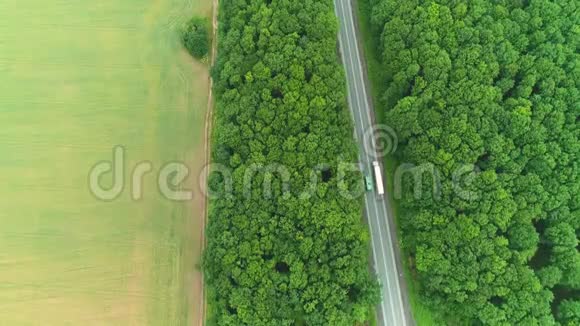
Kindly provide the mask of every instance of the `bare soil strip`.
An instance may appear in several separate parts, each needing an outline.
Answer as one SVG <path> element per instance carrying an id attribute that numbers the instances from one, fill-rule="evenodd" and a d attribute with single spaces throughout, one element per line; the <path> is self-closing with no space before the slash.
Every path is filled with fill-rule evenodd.
<path id="1" fill-rule="evenodd" d="M 210 164 L 211 158 L 211 135 L 213 116 L 213 108 L 214 104 L 213 95 L 213 80 L 210 73 L 209 78 L 209 92 L 206 115 L 205 122 L 204 149 L 205 151 L 205 165 L 206 167 Z M 217 18 L 218 10 L 218 0 L 212 0 L 212 42 L 210 58 L 210 66 L 213 66 L 215 62 L 217 53 L 217 38 L 218 22 Z M 201 326 L 204 325 L 207 311 L 207 304 L 205 298 L 204 275 L 202 270 L 201 272 L 200 301 L 202 305 L 200 311 L 202 312 L 199 317 L 197 324 Z M 201 226 L 201 244 L 202 254 L 205 249 L 206 240 L 205 239 L 205 227 L 208 216 L 208 199 L 205 195 L 203 207 L 204 211 Z M 206 169 L 200 184 L 203 193 L 207 195 L 207 183 L 209 172 L 210 171 Z"/>

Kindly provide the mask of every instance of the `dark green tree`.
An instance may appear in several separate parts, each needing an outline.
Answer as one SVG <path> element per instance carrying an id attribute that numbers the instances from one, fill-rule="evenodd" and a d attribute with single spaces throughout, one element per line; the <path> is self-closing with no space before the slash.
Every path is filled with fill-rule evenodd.
<path id="1" fill-rule="evenodd" d="M 192 56 L 198 59 L 202 59 L 208 55 L 210 44 L 210 39 L 209 24 L 207 19 L 199 17 L 194 17 L 187 23 L 182 33 L 182 41 L 185 47 L 189 52 Z"/>
<path id="2" fill-rule="evenodd" d="M 559 304 L 558 309 L 558 316 L 563 325 L 567 326 L 571 326 L 580 324 L 580 300 L 564 300 Z"/>

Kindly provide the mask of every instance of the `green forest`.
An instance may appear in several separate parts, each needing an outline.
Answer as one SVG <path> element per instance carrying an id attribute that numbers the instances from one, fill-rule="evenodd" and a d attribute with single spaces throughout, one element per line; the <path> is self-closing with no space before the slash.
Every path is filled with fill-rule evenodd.
<path id="1" fill-rule="evenodd" d="M 439 175 L 438 191 L 432 192 L 432 177 L 423 174 L 423 197 L 416 198 L 411 180 L 404 179 L 399 217 L 404 249 L 409 253 L 414 282 L 419 282 L 420 297 L 450 324 L 493 325 L 580 325 L 580 255 L 579 251 L 580 219 L 580 115 L 579 4 L 577 0 L 472 0 L 468 1 L 448 0 L 424 1 L 370 0 L 372 6 L 371 23 L 373 36 L 377 41 L 384 78 L 384 90 L 377 104 L 386 124 L 396 129 L 401 145 L 394 158 L 398 162 L 417 165 L 432 164 Z M 467 167 L 474 172 L 467 180 L 456 179 L 457 171 Z"/>
<path id="2" fill-rule="evenodd" d="M 212 191 L 207 232 L 207 247 L 204 257 L 204 267 L 208 289 L 208 324 L 225 325 L 354 325 L 368 319 L 379 296 L 378 286 L 368 269 L 368 233 L 362 219 L 362 198 L 350 199 L 343 193 L 363 186 L 361 172 L 339 173 L 340 162 L 356 163 L 357 149 L 352 138 L 353 128 L 346 102 L 344 73 L 337 56 L 337 24 L 332 0 L 300 1 L 272 0 L 221 0 L 220 4 L 218 58 L 212 72 L 215 82 L 216 101 L 211 161 L 222 168 L 210 175 L 209 184 Z M 319 181 L 313 189 L 309 186 L 313 178 Z"/>

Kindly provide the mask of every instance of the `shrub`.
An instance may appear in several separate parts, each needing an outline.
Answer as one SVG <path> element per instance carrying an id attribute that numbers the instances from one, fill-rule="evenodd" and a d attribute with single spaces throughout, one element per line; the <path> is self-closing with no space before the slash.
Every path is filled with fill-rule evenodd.
<path id="1" fill-rule="evenodd" d="M 202 59 L 207 56 L 209 49 L 209 32 L 208 23 L 207 19 L 199 17 L 193 17 L 187 24 L 182 34 L 182 40 L 183 44 L 192 56 L 198 59 Z"/>

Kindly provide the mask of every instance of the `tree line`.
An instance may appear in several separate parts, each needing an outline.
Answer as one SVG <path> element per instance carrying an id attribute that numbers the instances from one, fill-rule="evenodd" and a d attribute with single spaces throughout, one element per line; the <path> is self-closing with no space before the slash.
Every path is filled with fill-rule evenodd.
<path id="1" fill-rule="evenodd" d="M 498 1 L 476 0 L 463 1 L 451 0 L 371 0 L 373 36 L 379 41 L 382 66 L 386 76 L 384 93 L 379 106 L 385 115 L 385 122 L 397 130 L 401 145 L 396 157 L 398 161 L 415 164 L 433 164 L 441 174 L 440 198 L 425 197 L 415 200 L 410 186 L 401 202 L 401 231 L 423 299 L 448 319 L 461 324 L 488 325 L 580 325 L 580 255 L 578 249 L 580 229 L 580 94 L 578 2 L 573 0 L 502 0 Z M 454 188 L 453 171 L 464 165 L 473 166 L 474 176 L 470 183 L 470 196 L 459 196 Z M 430 185 L 426 176 L 424 193 L 429 193 Z"/>
<path id="2" fill-rule="evenodd" d="M 346 103 L 344 73 L 337 59 L 337 25 L 332 0 L 221 0 L 220 4 L 218 58 L 212 72 L 215 82 L 216 105 L 212 147 L 212 161 L 231 171 L 233 191 L 220 195 L 226 185 L 224 176 L 218 172 L 210 174 L 209 185 L 216 195 L 210 202 L 206 249 L 203 264 L 208 289 L 209 323 L 220 325 L 353 325 L 366 320 L 378 299 L 378 286 L 368 269 L 368 234 L 362 220 L 362 199 L 347 199 L 339 195 L 341 191 L 362 186 L 362 177 L 359 171 L 340 176 L 335 169 L 340 162 L 356 162 L 357 149 L 352 138 L 352 126 Z M 244 177 L 248 169 L 273 164 L 282 165 L 291 178 L 284 180 L 274 171 L 256 173 L 247 192 Z M 318 166 L 318 182 L 312 196 L 302 197 L 292 190 L 301 191 L 311 183 L 312 169 Z M 262 189 L 265 181 L 272 186 L 271 193 L 265 196 Z M 286 195 L 285 183 L 289 184 L 291 195 Z"/>

